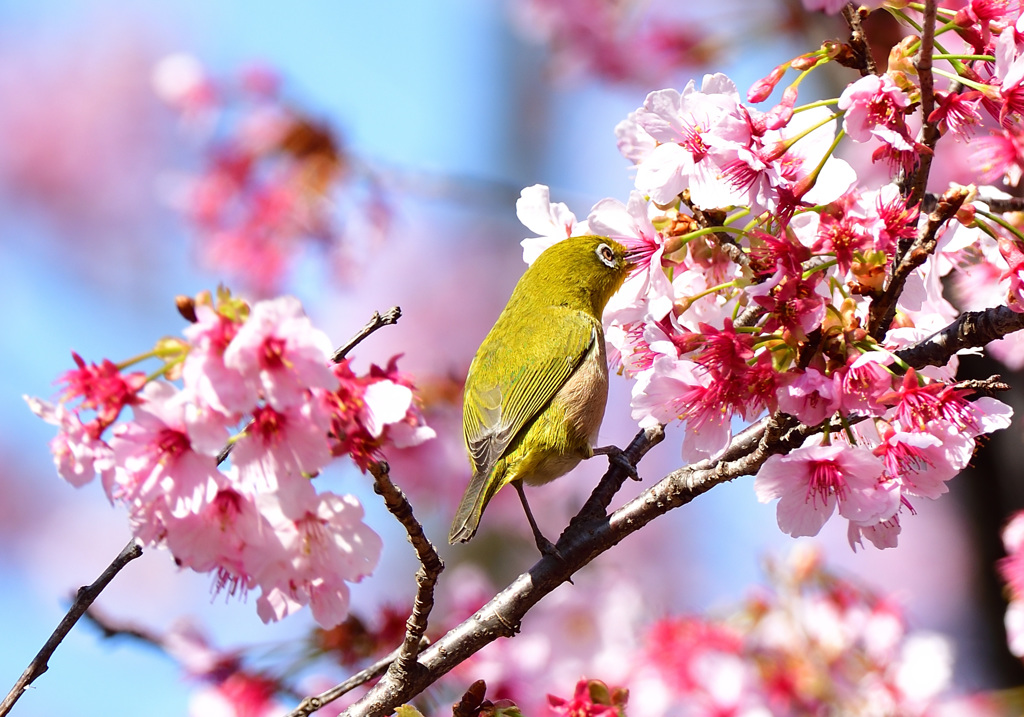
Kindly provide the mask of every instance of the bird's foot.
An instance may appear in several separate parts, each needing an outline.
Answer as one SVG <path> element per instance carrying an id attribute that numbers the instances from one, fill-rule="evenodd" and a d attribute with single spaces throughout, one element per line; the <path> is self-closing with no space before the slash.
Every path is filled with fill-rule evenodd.
<path id="1" fill-rule="evenodd" d="M 613 445 L 594 448 L 592 452 L 595 455 L 605 455 L 609 458 L 609 463 L 618 466 L 628 474 L 630 478 L 636 481 L 640 481 L 641 479 L 638 474 L 636 467 L 629 459 L 623 450 Z"/>

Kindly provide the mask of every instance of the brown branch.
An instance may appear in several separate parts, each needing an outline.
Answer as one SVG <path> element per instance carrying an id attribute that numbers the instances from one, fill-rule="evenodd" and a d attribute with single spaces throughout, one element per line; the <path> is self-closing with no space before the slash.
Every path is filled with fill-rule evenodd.
<path id="1" fill-rule="evenodd" d="M 606 517 L 606 511 L 614 496 L 630 476 L 622 466 L 612 462 L 598 485 L 577 515 L 570 522 L 565 532 L 571 531 L 580 523 Z M 623 454 L 630 464 L 636 466 L 646 453 L 665 438 L 663 425 L 640 430 Z"/>
<path id="2" fill-rule="evenodd" d="M 850 29 L 851 35 L 849 44 L 854 56 L 855 63 L 863 76 L 878 74 L 862 23 L 863 18 L 859 10 L 852 2 L 848 2 L 841 11 Z"/>
<path id="3" fill-rule="evenodd" d="M 53 633 L 33 659 L 0 705 L 0 717 L 8 714 L 25 690 L 40 676 L 47 671 L 49 659 L 59 645 L 101 592 L 128 563 L 142 555 L 142 548 L 132 539 L 92 585 L 81 587 L 78 591 L 72 605 Z"/>
<path id="4" fill-rule="evenodd" d="M 296 709 L 289 713 L 284 717 L 307 717 L 328 704 L 360 686 L 384 674 L 392 663 L 396 660 L 402 647 L 393 651 L 388 655 L 346 680 L 318 695 L 304 698 Z M 420 649 L 426 646 L 425 642 L 421 644 Z"/>
<path id="5" fill-rule="evenodd" d="M 940 197 L 935 208 L 927 217 L 927 222 L 921 228 L 912 246 L 901 257 L 894 261 L 889 283 L 880 296 L 873 300 L 869 311 L 868 332 L 877 339 L 881 340 L 895 316 L 897 301 L 903 290 L 906 281 L 916 268 L 922 265 L 935 250 L 937 243 L 936 235 L 941 225 L 954 216 L 968 197 L 969 189 L 961 187 L 955 187 L 948 190 Z"/>
<path id="6" fill-rule="evenodd" d="M 401 684 L 413 680 L 423 669 L 416 658 L 428 643 L 425 636 L 428 618 L 434 603 L 434 588 L 444 565 L 435 549 L 425 535 L 422 526 L 414 516 L 411 505 L 401 489 L 390 480 L 389 465 L 384 461 L 370 463 L 369 470 L 374 477 L 374 491 L 383 497 L 387 508 L 404 527 L 421 563 L 416 575 L 417 591 L 412 611 L 406 623 L 406 633 L 402 645 L 385 658 L 322 694 L 305 698 L 287 717 L 306 717 L 355 688 L 387 672 L 391 679 Z"/>
<path id="7" fill-rule="evenodd" d="M 336 350 L 332 357 L 333 363 L 340 363 L 354 347 L 374 332 L 384 326 L 396 324 L 401 315 L 401 310 L 399 306 L 394 306 L 382 315 L 375 311 L 370 320 L 358 333 L 345 344 Z"/>
<path id="8" fill-rule="evenodd" d="M 904 348 L 893 352 L 896 356 L 914 368 L 930 365 L 943 365 L 955 354 L 959 351 L 983 346 L 1008 334 L 1024 329 L 1024 313 L 1017 313 L 1005 306 L 979 311 L 965 312 L 948 326 L 911 347 Z"/>
<path id="9" fill-rule="evenodd" d="M 986 204 L 991 212 L 998 213 L 1019 212 L 1024 211 L 1024 198 L 1020 197 L 999 198 L 978 196 L 975 201 Z"/>
<path id="10" fill-rule="evenodd" d="M 917 205 L 923 198 L 930 173 L 934 150 L 940 135 L 937 122 L 929 120 L 934 108 L 934 77 L 932 71 L 932 57 L 934 49 L 934 38 L 937 13 L 936 0 L 926 0 L 922 23 L 923 30 L 915 63 L 920 82 L 922 127 L 919 135 L 920 141 L 929 151 L 919 153 L 919 165 L 916 171 L 907 202 L 908 206 Z"/>
<path id="11" fill-rule="evenodd" d="M 369 469 L 375 479 L 374 490 L 383 497 L 387 508 L 404 527 L 421 563 L 416 575 L 417 591 L 412 610 L 406 624 L 406 634 L 398 656 L 389 670 L 398 679 L 404 679 L 418 668 L 416 660 L 427 626 L 427 621 L 434 604 L 434 588 L 444 565 L 434 547 L 425 535 L 422 526 L 414 516 L 411 505 L 401 489 L 394 485 L 389 476 L 389 466 L 384 460 L 370 464 Z"/>

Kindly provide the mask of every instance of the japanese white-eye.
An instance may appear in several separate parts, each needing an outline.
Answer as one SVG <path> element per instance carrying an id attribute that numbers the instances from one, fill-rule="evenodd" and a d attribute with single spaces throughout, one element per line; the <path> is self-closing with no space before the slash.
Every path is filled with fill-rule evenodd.
<path id="1" fill-rule="evenodd" d="M 608 388 L 608 366 L 601 318 L 607 302 L 622 285 L 631 268 L 625 247 L 607 237 L 574 235 L 546 249 L 524 273 L 502 313 L 476 353 L 466 379 L 463 410 L 464 437 L 474 473 L 459 506 L 449 534 L 449 543 L 469 541 L 476 533 L 482 513 L 497 491 L 510 482 L 517 488 L 542 553 L 554 548 L 538 531 L 522 490 L 522 483 L 543 484 L 561 476 L 595 453 L 593 446 L 605 412 Z M 619 449 L 610 448 L 597 451 L 611 454 Z"/>

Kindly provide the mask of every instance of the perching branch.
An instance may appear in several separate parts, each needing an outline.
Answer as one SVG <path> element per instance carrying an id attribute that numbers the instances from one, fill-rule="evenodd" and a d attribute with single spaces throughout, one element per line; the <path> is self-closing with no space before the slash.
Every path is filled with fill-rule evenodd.
<path id="1" fill-rule="evenodd" d="M 101 592 L 128 563 L 142 555 L 142 548 L 132 539 L 92 585 L 80 587 L 73 603 L 60 623 L 17 681 L 0 705 L 0 717 L 7 715 L 25 690 L 41 675 L 47 671 L 49 659 L 59 645 Z"/>
<path id="2" fill-rule="evenodd" d="M 560 558 L 545 556 L 467 620 L 452 630 L 419 655 L 419 669 L 401 681 L 390 671 L 367 694 L 344 713 L 347 717 L 383 717 L 424 690 L 460 663 L 499 637 L 511 637 L 518 632 L 521 620 L 532 607 L 590 561 L 659 516 L 685 504 L 719 484 L 741 476 L 755 474 L 770 456 L 791 450 L 821 428 L 801 425 L 788 415 L 777 413 L 753 424 L 735 436 L 721 457 L 677 469 L 609 516 L 601 513 L 626 477 L 613 475 L 622 469 L 613 465 L 556 545 Z M 897 353 L 913 366 L 944 363 L 955 351 L 983 344 L 1024 327 L 1024 314 L 1017 315 L 1004 307 L 967 315 L 937 334 Z M 664 437 L 662 432 L 651 429 L 640 433 L 626 451 L 630 458 L 642 456 Z"/>
<path id="3" fill-rule="evenodd" d="M 318 695 L 304 698 L 296 709 L 289 713 L 284 717 L 307 717 L 323 707 L 351 691 L 384 674 L 390 666 L 397 658 L 402 648 L 401 646 L 373 664 L 344 681 L 324 692 Z M 427 645 L 423 643 L 419 645 L 421 649 Z"/>

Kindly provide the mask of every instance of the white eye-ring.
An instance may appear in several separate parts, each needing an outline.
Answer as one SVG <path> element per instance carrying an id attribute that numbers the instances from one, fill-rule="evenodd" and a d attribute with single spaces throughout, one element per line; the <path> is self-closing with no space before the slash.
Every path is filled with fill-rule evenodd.
<path id="1" fill-rule="evenodd" d="M 615 269 L 616 267 L 616 257 L 614 251 L 606 244 L 602 243 L 594 251 L 603 264 L 610 268 Z"/>

